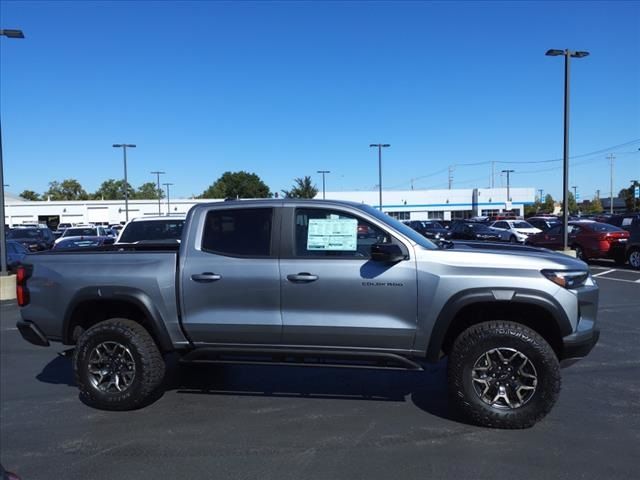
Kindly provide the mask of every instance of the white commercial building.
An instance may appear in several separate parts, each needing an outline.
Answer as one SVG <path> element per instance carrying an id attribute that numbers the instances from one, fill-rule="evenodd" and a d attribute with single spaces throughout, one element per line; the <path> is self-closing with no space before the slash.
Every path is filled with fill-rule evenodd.
<path id="1" fill-rule="evenodd" d="M 508 201 L 506 188 L 488 189 L 415 190 L 399 191 L 383 191 L 383 201 L 382 210 L 394 217 L 402 220 L 417 219 L 462 219 L 480 215 L 490 215 L 507 210 L 511 210 L 518 215 L 524 215 L 524 206 L 535 201 L 535 188 L 510 188 L 510 201 Z M 5 206 L 5 224 L 12 226 L 36 223 L 48 224 L 52 228 L 56 228 L 59 223 L 82 223 L 113 224 L 125 222 L 125 200 L 63 201 L 28 201 L 7 195 Z M 169 207 L 164 199 L 159 206 L 157 200 L 129 200 L 129 218 L 148 216 L 167 215 L 169 209 L 170 215 L 185 215 L 194 204 L 216 201 L 208 199 L 171 199 Z M 375 207 L 379 206 L 379 191 L 344 191 L 342 192 L 326 192 L 326 199 L 345 200 L 368 204 Z M 315 198 L 322 198 L 321 192 Z"/>

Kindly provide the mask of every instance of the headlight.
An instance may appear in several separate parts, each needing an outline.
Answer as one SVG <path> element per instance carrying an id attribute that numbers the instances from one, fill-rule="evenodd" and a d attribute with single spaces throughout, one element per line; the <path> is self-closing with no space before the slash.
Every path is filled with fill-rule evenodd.
<path id="1" fill-rule="evenodd" d="M 547 278 L 558 285 L 564 288 L 571 289 L 577 288 L 583 286 L 589 276 L 589 272 L 585 271 L 557 270 L 542 270 L 541 273 Z"/>

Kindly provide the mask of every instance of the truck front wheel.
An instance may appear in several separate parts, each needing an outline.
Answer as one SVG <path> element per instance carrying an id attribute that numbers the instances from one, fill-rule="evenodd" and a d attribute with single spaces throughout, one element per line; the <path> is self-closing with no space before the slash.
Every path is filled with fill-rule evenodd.
<path id="1" fill-rule="evenodd" d="M 530 427 L 543 418 L 552 408 L 559 394 L 561 383 L 559 362 L 552 348 L 539 334 L 522 324 L 504 321 L 493 321 L 474 325 L 461 333 L 455 341 L 449 356 L 448 373 L 450 398 L 468 420 L 483 426 L 513 429 Z"/>
<path id="2" fill-rule="evenodd" d="M 146 329 L 136 322 L 127 319 L 115 318 L 94 325 L 81 335 L 77 343 L 73 361 L 75 377 L 83 402 L 93 407 L 109 410 L 130 410 L 143 406 L 159 388 L 163 380 L 165 371 L 165 363 L 153 339 Z"/>

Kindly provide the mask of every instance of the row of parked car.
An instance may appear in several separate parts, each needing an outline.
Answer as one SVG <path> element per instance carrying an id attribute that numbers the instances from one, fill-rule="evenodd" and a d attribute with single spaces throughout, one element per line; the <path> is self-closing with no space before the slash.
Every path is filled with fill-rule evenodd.
<path id="1" fill-rule="evenodd" d="M 15 268 L 24 258 L 27 254 L 47 250 L 63 250 L 93 248 L 117 244 L 128 244 L 149 241 L 155 242 L 169 241 L 176 242 L 181 236 L 184 217 L 148 217 L 133 219 L 123 227 L 119 225 L 109 226 L 60 224 L 56 232 L 43 225 L 30 225 L 7 229 L 6 237 L 7 251 L 7 263 L 10 269 Z"/>
<path id="2" fill-rule="evenodd" d="M 513 218 L 493 220 L 479 217 L 473 219 L 455 221 L 446 226 L 435 220 L 417 220 L 403 222 L 433 241 L 468 240 L 518 243 L 555 250 L 563 249 L 564 240 L 562 220 L 552 215 L 534 217 L 523 220 Z M 627 261 L 632 268 L 640 269 L 640 213 L 630 213 L 623 215 L 604 216 L 587 218 L 583 217 L 571 217 L 568 227 L 568 244 L 582 260 L 606 258 L 614 260 L 617 265 L 624 265 Z"/>

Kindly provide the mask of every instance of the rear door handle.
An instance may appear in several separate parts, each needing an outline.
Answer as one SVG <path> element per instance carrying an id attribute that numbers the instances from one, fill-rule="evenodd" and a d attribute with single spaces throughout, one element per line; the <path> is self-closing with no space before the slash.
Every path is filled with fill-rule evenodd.
<path id="1" fill-rule="evenodd" d="M 191 277 L 192 280 L 197 282 L 204 283 L 208 283 L 216 281 L 221 279 L 221 275 L 212 273 L 213 272 L 204 272 L 200 274 L 193 274 Z"/>
<path id="2" fill-rule="evenodd" d="M 302 272 L 300 273 L 287 275 L 287 279 L 291 282 L 296 283 L 307 283 L 312 282 L 318 280 L 319 277 L 306 272 Z"/>

